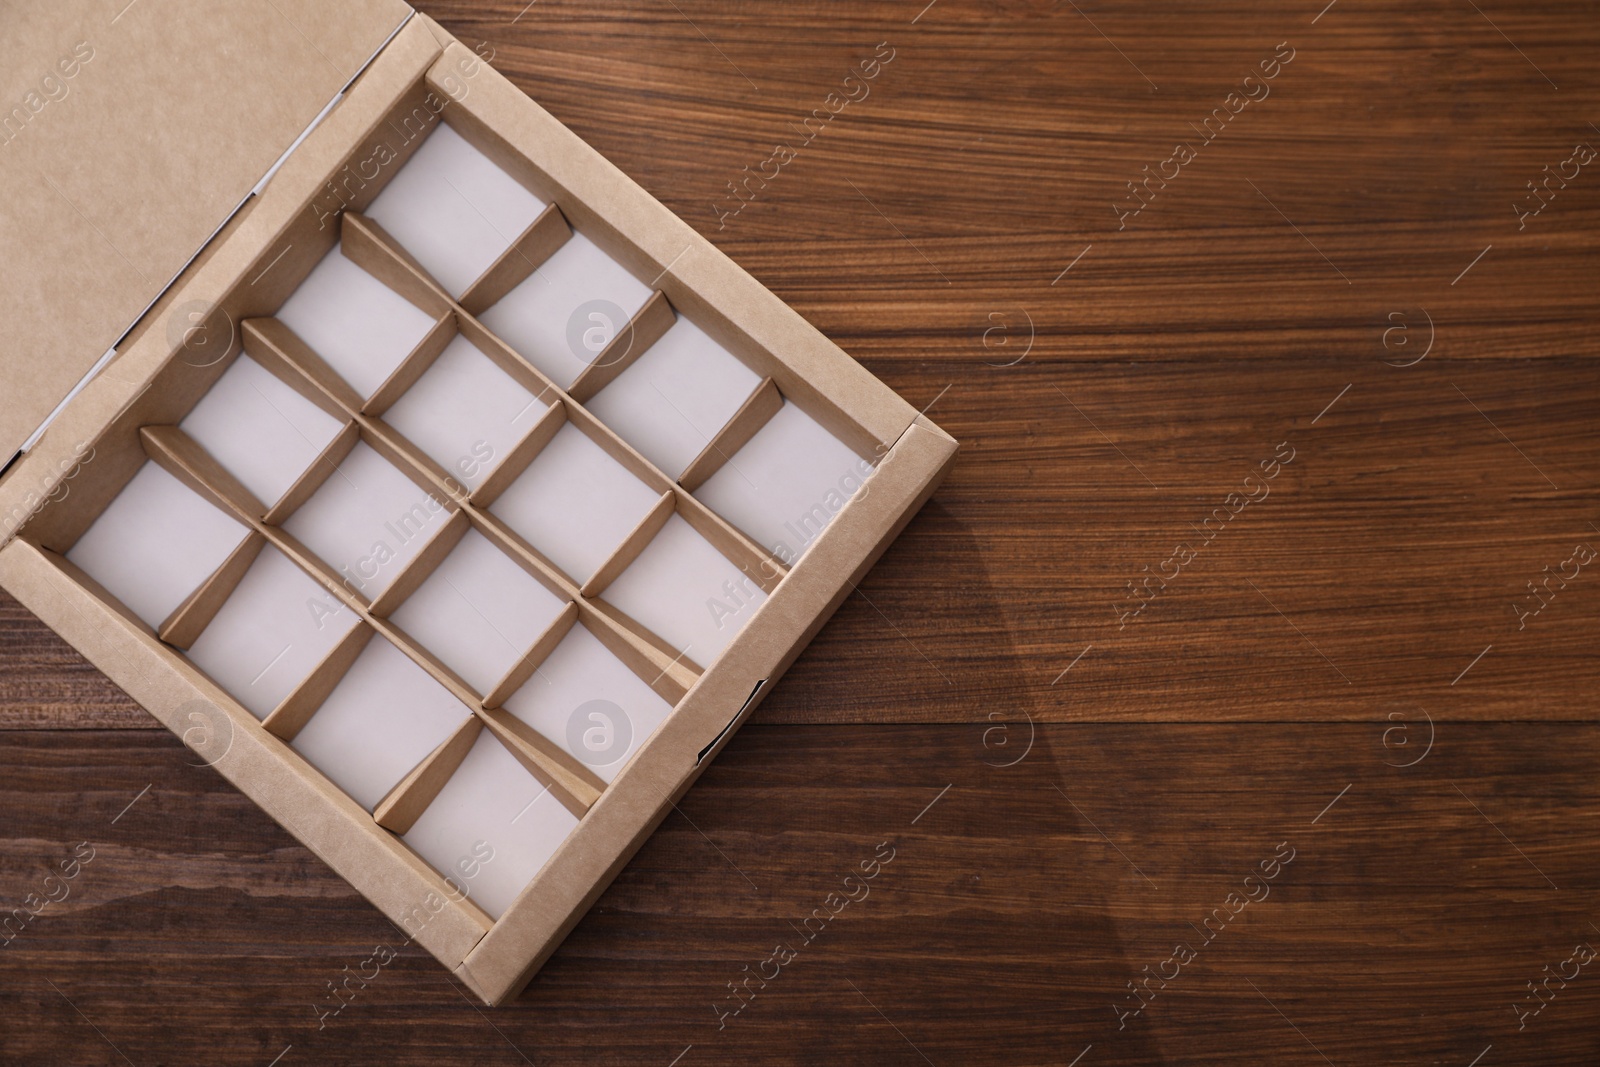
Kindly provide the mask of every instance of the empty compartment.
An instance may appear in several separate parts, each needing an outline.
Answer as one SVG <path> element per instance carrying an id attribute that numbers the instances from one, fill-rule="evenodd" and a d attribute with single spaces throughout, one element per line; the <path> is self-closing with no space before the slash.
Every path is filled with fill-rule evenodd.
<path id="1" fill-rule="evenodd" d="M 752 618 L 767 596 L 760 587 L 681 517 L 674 513 L 628 567 L 601 593 L 603 599 L 652 631 L 697 666 L 706 668 Z"/>
<path id="2" fill-rule="evenodd" d="M 660 496 L 611 456 L 577 426 L 567 422 L 490 508 L 527 542 L 582 586 L 658 503 Z"/>
<path id="3" fill-rule="evenodd" d="M 292 747 L 368 811 L 372 811 L 385 796 L 435 749 L 445 742 L 474 713 L 430 674 L 382 636 L 375 636 L 291 742 Z"/>
<path id="4" fill-rule="evenodd" d="M 457 334 L 429 368 L 384 414 L 383 418 L 470 490 L 478 488 L 549 407 L 463 336 Z"/>
<path id="5" fill-rule="evenodd" d="M 507 700 L 504 708 L 588 766 L 607 783 L 613 780 L 632 754 L 640 748 L 672 710 L 672 706 L 620 660 L 582 624 L 578 622 L 540 664 L 530 679 Z"/>
<path id="6" fill-rule="evenodd" d="M 871 474 L 873 466 L 788 400 L 766 424 L 695 491 L 695 496 L 786 564 L 793 564 Z"/>
<path id="7" fill-rule="evenodd" d="M 336 437 L 344 424 L 250 357 L 247 351 L 223 374 L 183 421 L 180 427 L 255 496 L 269 507 L 278 501 Z"/>
<path id="8" fill-rule="evenodd" d="M 430 864 L 466 889 L 471 899 L 493 918 L 499 918 L 577 825 L 577 818 L 488 731 L 484 730 L 450 779 L 404 835 L 405 842 Z"/>
<path id="9" fill-rule="evenodd" d="M 141 619 L 156 630 L 243 542 L 250 531 L 234 517 L 223 512 L 155 463 L 146 462 L 65 556 Z"/>
<path id="10" fill-rule="evenodd" d="M 418 345 L 435 325 L 435 317 L 412 303 L 344 256 L 340 243 L 324 257 L 278 311 L 276 317 L 363 397 L 371 396 Z"/>
<path id="11" fill-rule="evenodd" d="M 647 301 L 653 291 L 581 233 L 575 233 L 534 272 L 479 317 L 481 322 L 559 386 L 566 388 L 590 365 Z"/>
<path id="12" fill-rule="evenodd" d="M 339 573 L 349 589 L 370 600 L 386 589 L 448 519 L 452 509 L 362 441 L 341 461 L 314 494 L 282 523 L 284 529 Z"/>
<path id="13" fill-rule="evenodd" d="M 457 297 L 466 291 L 538 217 L 547 205 L 445 123 L 440 123 L 365 212 L 396 239 L 439 283 Z"/>
<path id="14" fill-rule="evenodd" d="M 188 658 L 259 719 L 265 719 L 306 679 L 358 622 L 357 614 L 275 547 L 264 546 L 231 595 L 189 649 Z"/>
<path id="15" fill-rule="evenodd" d="M 390 619 L 481 694 L 488 694 L 564 611 L 567 602 L 553 593 L 475 529 L 469 530 L 426 580 L 390 615 Z"/>
<path id="16" fill-rule="evenodd" d="M 713 439 L 752 394 L 762 379 L 758 375 L 687 319 L 681 318 L 628 368 L 587 403 L 588 409 L 668 475 L 676 479 Z"/>

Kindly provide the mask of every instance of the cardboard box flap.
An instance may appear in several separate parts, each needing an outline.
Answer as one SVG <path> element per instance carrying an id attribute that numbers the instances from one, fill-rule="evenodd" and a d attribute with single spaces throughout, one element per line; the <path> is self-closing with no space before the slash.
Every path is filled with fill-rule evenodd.
<path id="1" fill-rule="evenodd" d="M 412 12 L 402 0 L 231 0 L 55 0 L 48 4 L 8 4 L 0 25 L 0 281 L 13 311 L 0 347 L 0 465 L 10 458 L 158 296 Z"/>

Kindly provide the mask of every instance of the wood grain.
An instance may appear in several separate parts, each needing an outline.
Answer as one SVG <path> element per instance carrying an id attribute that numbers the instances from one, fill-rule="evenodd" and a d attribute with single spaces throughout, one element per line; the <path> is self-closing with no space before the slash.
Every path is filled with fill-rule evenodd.
<path id="1" fill-rule="evenodd" d="M 1595 649 L 1600 577 L 1583 570 L 1531 615 L 1529 590 L 1581 544 L 1600 546 L 1600 172 L 1551 183 L 1548 204 L 1520 220 L 1516 206 L 1576 145 L 1600 143 L 1599 19 L 1567 4 L 1026 1 L 747 4 L 451 0 L 422 6 L 964 444 L 952 476 L 527 991 L 511 1008 L 487 1013 L 330 873 L 14 603 L 0 598 L 0 903 L 17 904 L 82 840 L 97 858 L 0 954 L 0 1062 L 701 1064 L 1593 1063 L 1600 1056 L 1600 977 L 1585 968 L 1519 1029 L 1528 985 L 1561 966 L 1579 942 L 1600 943 Z M 863 900 L 850 904 L 738 1013 L 730 987 L 769 958 L 884 841 L 896 851 Z M 1208 941 L 1196 927 L 1287 841 L 1296 854 L 1269 889 Z M 1294 50 L 1269 85 L 1207 142 L 1194 129 L 1285 43 Z M 810 139 L 796 129 L 832 93 L 860 95 L 862 61 L 892 51 L 868 90 Z M 326 987 L 385 945 L 397 954 L 338 1016 Z M 1166 967 L 1179 940 L 1197 956 L 1135 1017 L 1127 983 Z M 1198 144 L 1135 216 L 1127 183 Z M 799 147 L 746 204 L 728 188 L 754 174 L 779 144 Z M 1127 584 L 1172 571 L 1175 547 L 1193 555 L 1135 617 Z M 1233 492 L 1257 495 L 1207 538 L 1203 523 Z"/>

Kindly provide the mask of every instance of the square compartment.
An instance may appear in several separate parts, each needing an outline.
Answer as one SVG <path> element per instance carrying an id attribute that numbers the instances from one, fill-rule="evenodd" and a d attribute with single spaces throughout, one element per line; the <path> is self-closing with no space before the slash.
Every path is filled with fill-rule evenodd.
<path id="1" fill-rule="evenodd" d="M 341 431 L 344 424 L 255 361 L 245 351 L 218 380 L 179 426 L 266 506 L 275 504 Z"/>
<path id="2" fill-rule="evenodd" d="M 338 572 L 350 589 L 371 600 L 386 589 L 448 519 L 452 509 L 361 440 L 305 503 L 284 521 L 282 527 Z"/>
<path id="3" fill-rule="evenodd" d="M 324 257 L 278 311 L 276 317 L 363 397 L 370 397 L 432 329 L 436 320 L 343 255 L 341 242 Z"/>
<path id="4" fill-rule="evenodd" d="M 471 491 L 479 486 L 549 407 L 464 337 L 459 335 L 449 343 L 425 373 L 382 415 L 385 421 L 399 431 Z"/>
<path id="5" fill-rule="evenodd" d="M 674 514 L 631 564 L 600 594 L 603 599 L 637 620 L 699 667 L 707 667 L 753 616 L 766 596 L 759 586 L 678 515 Z"/>
<path id="6" fill-rule="evenodd" d="M 670 477 L 676 479 L 729 421 L 760 384 L 761 377 L 687 319 L 681 318 L 628 368 L 587 403 L 588 409 Z"/>
<path id="7" fill-rule="evenodd" d="M 312 672 L 359 621 L 356 613 L 276 548 L 267 545 L 262 550 L 213 619 L 188 650 L 189 659 L 259 719 L 266 719 Z"/>
<path id="8" fill-rule="evenodd" d="M 490 508 L 518 534 L 580 585 L 589 579 L 660 500 L 660 495 L 631 473 L 572 422 L 564 425 Z"/>
<path id="9" fill-rule="evenodd" d="M 457 770 L 403 838 L 429 864 L 467 888 L 471 899 L 493 918 L 499 918 L 577 826 L 578 819 L 488 731 L 483 731 Z M 468 879 L 459 864 L 475 861 L 476 875 Z"/>
<path id="10" fill-rule="evenodd" d="M 374 636 L 317 711 L 291 741 L 291 746 L 370 813 L 405 776 L 443 743 L 474 713 L 425 670 L 382 636 Z"/>
<path id="11" fill-rule="evenodd" d="M 581 233 L 576 232 L 530 276 L 479 317 L 481 322 L 563 389 L 567 388 L 646 303 L 653 291 Z"/>
<path id="12" fill-rule="evenodd" d="M 482 695 L 489 693 L 561 614 L 567 602 L 553 593 L 475 529 L 469 530 L 427 579 L 389 617 Z"/>
<path id="13" fill-rule="evenodd" d="M 872 466 L 793 403 L 788 401 L 749 441 L 695 491 L 695 496 L 786 564 L 793 564 L 872 472 Z"/>
<path id="14" fill-rule="evenodd" d="M 145 623 L 156 629 L 243 543 L 249 531 L 243 524 L 205 499 L 154 462 L 146 462 L 68 552 L 65 557 L 95 580 Z"/>
<path id="15" fill-rule="evenodd" d="M 504 708 L 585 764 L 609 784 L 629 759 L 648 739 L 674 708 L 578 622 L 549 654 L 531 678 L 507 700 Z"/>
<path id="16" fill-rule="evenodd" d="M 548 205 L 442 121 L 365 212 L 389 233 L 449 292 L 460 297 L 523 233 Z"/>

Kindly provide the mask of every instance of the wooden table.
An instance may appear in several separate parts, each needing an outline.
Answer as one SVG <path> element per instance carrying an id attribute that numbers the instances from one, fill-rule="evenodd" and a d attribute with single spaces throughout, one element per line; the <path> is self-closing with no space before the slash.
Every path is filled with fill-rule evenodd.
<path id="1" fill-rule="evenodd" d="M 1043 0 L 744 4 L 517 1 L 421 5 L 966 445 L 951 479 L 513 1007 L 480 1010 L 432 959 L 406 947 L 336 1016 L 328 987 L 398 934 L 351 890 L 12 602 L 0 603 L 0 898 L 9 909 L 82 840 L 95 851 L 73 891 L 0 952 L 0 1057 L 6 1064 L 997 1064 L 1578 1064 L 1600 1059 L 1600 962 L 1581 962 L 1600 941 L 1596 703 L 1600 528 L 1596 309 L 1600 170 L 1577 145 L 1600 146 L 1599 19 L 1565 4 L 1474 0 L 1147 5 Z M 849 892 L 844 877 L 892 849 L 892 859 L 827 923 L 800 921 Z M 802 123 L 832 95 L 848 101 L 808 143 Z"/>

